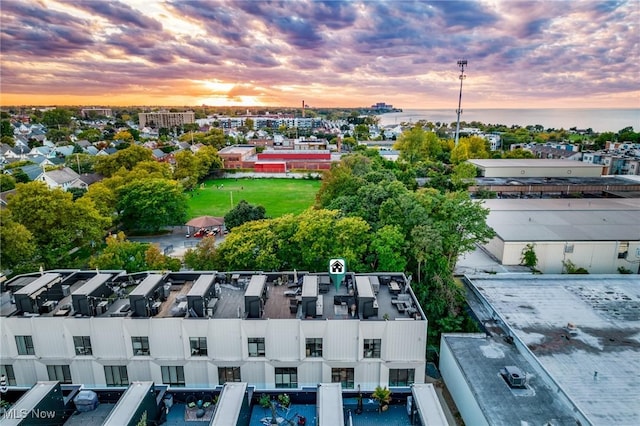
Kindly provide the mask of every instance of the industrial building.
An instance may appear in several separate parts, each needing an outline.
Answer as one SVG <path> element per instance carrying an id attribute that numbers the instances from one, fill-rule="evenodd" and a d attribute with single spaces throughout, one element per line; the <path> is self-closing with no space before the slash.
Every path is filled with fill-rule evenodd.
<path id="1" fill-rule="evenodd" d="M 480 177 L 544 177 L 548 178 L 559 177 L 600 177 L 602 174 L 602 166 L 595 164 L 584 163 L 579 161 L 555 159 L 470 159 L 466 160 L 478 168 Z"/>
<path id="2" fill-rule="evenodd" d="M 483 205 L 489 209 L 487 224 L 495 230 L 496 236 L 483 247 L 504 265 L 518 265 L 522 263 L 523 251 L 531 244 L 538 260 L 536 269 L 544 273 L 558 273 L 567 272 L 566 268 L 567 262 L 595 274 L 626 272 L 639 273 L 640 259 L 640 198 L 628 199 L 499 199 L 483 200 Z"/>
<path id="3" fill-rule="evenodd" d="M 640 295 L 638 291 L 640 280 L 637 275 L 540 275 L 502 274 L 464 277 L 469 305 L 483 332 L 474 334 L 446 334 L 442 336 L 439 365 L 442 376 L 466 424 L 481 425 L 545 424 L 562 425 L 640 425 L 640 384 L 637 379 L 640 368 Z"/>

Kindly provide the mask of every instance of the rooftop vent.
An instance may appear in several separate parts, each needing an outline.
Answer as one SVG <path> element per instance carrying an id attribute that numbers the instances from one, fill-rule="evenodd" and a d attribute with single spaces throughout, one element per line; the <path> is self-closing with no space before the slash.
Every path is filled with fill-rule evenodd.
<path id="1" fill-rule="evenodd" d="M 511 388 L 526 388 L 526 375 L 518 367 L 514 366 L 506 366 L 500 370 L 500 373 L 504 379 Z"/>

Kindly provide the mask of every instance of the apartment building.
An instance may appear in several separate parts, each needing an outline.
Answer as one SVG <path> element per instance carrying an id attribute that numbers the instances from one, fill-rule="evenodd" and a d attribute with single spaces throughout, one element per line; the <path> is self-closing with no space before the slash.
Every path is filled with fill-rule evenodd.
<path id="1" fill-rule="evenodd" d="M 195 123 L 195 113 L 191 111 L 183 112 L 178 112 L 158 111 L 160 112 L 139 113 L 139 127 L 142 128 L 146 127 L 157 128 L 170 128 L 176 126 L 181 126 L 185 124 L 190 124 Z"/>
<path id="2" fill-rule="evenodd" d="M 301 389 L 323 383 L 341 383 L 344 389 L 372 390 L 377 386 L 406 387 L 414 383 L 424 383 L 427 321 L 404 274 L 348 274 L 336 288 L 328 275 L 299 272 L 193 272 L 128 274 L 124 271 L 55 270 L 18 276 L 5 283 L 1 306 L 0 366 L 10 386 L 28 387 L 39 381 L 58 381 L 64 384 L 83 384 L 89 387 L 127 386 L 134 381 L 150 381 L 172 387 L 209 388 L 229 382 L 247 382 L 259 389 Z"/>

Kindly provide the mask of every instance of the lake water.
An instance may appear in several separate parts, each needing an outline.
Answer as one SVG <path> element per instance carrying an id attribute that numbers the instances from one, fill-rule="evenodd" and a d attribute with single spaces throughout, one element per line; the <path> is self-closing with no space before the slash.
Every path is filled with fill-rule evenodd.
<path id="1" fill-rule="evenodd" d="M 468 122 L 476 121 L 486 124 L 500 124 L 508 126 L 517 125 L 524 127 L 530 125 L 541 125 L 546 129 L 552 128 L 556 129 L 577 127 L 579 129 L 591 129 L 596 132 L 617 132 L 622 129 L 631 126 L 636 132 L 640 131 L 640 109 L 464 109 L 459 120 Z M 452 109 L 411 109 L 400 112 L 379 115 L 381 125 L 391 125 L 403 122 L 415 122 L 419 120 L 425 120 L 433 122 L 455 123 L 457 119 L 456 110 Z"/>

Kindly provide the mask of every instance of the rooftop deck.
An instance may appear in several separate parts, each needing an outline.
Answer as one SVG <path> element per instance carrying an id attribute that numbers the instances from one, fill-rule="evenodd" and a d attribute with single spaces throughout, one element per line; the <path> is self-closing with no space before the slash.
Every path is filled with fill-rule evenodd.
<path id="1" fill-rule="evenodd" d="M 150 272 L 127 276 L 114 273 L 111 280 L 106 280 L 100 295 L 93 296 L 85 290 L 84 285 L 99 274 L 101 278 L 106 274 L 90 271 L 68 271 L 63 275 L 61 283 L 65 290 L 59 292 L 62 298 L 51 292 L 39 294 L 33 298 L 35 312 L 21 312 L 18 306 L 12 303 L 12 294 L 8 292 L 3 293 L 0 314 L 4 316 L 21 315 L 25 316 L 84 317 L 96 316 L 107 317 L 148 317 L 163 318 L 174 317 L 226 319 L 237 318 L 268 319 L 344 319 L 375 320 L 424 319 L 424 314 L 416 301 L 406 277 L 400 273 L 366 274 L 348 274 L 336 289 L 328 274 L 310 274 L 306 272 L 279 272 L 267 273 L 241 272 L 218 273 L 209 271 L 169 273 L 165 274 Z M 8 283 L 10 289 L 24 288 L 40 278 L 40 274 L 31 274 L 18 277 Z M 197 294 L 192 297 L 200 303 L 200 310 L 192 309 L 193 300 L 189 301 L 194 284 L 205 275 L 210 277 L 208 286 L 199 284 Z M 247 293 L 250 281 L 257 276 L 263 276 L 264 285 Z M 71 300 L 74 295 L 85 299 L 83 313 L 73 309 L 80 303 Z M 252 298 L 259 307 L 257 313 L 249 311 L 248 298 Z M 303 295 L 303 280 L 306 275 L 314 284 L 308 287 L 307 293 Z"/>

